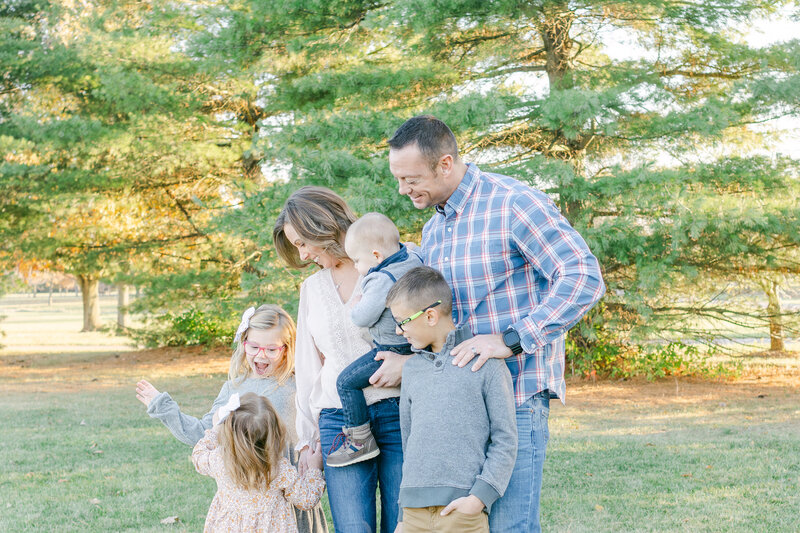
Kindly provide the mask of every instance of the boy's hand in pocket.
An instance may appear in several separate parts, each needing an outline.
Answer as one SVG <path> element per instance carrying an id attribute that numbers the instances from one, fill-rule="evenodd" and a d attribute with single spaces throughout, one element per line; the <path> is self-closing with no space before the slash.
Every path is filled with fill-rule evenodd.
<path id="1" fill-rule="evenodd" d="M 470 496 L 458 498 L 449 503 L 441 512 L 441 516 L 446 516 L 455 510 L 463 514 L 470 515 L 475 515 L 483 511 L 484 507 L 485 507 L 482 501 L 477 497 L 473 495 L 468 495 Z"/>

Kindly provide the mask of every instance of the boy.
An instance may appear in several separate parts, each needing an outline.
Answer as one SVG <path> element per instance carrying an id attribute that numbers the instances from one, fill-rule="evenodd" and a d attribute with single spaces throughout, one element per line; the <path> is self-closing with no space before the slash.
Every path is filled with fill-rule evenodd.
<path id="1" fill-rule="evenodd" d="M 390 290 L 386 302 L 395 318 L 397 329 L 411 345 L 415 354 L 403 367 L 400 403 L 400 419 L 404 459 L 399 499 L 402 533 L 431 532 L 489 532 L 488 515 L 492 504 L 505 492 L 515 463 L 517 446 L 517 432 L 511 375 L 504 360 L 492 359 L 476 372 L 453 365 L 449 350 L 472 335 L 466 325 L 457 330 L 452 319 L 452 299 L 450 287 L 439 272 L 429 267 L 417 267 L 407 272 Z"/>
<path id="2" fill-rule="evenodd" d="M 362 389 L 370 385 L 369 379 L 381 365 L 381 361 L 374 361 L 378 351 L 392 351 L 407 355 L 411 353 L 411 348 L 403 337 L 395 333 L 395 323 L 386 305 L 386 295 L 398 278 L 412 268 L 422 264 L 416 254 L 409 254 L 404 245 L 400 243 L 398 230 L 390 219 L 380 213 L 369 213 L 352 223 L 345 237 L 345 250 L 363 279 L 361 283 L 362 297 L 351 309 L 351 319 L 356 326 L 368 327 L 375 345 L 374 349 L 360 357 L 341 372 L 337 380 L 337 388 L 342 403 L 345 426 L 342 430 L 345 438 L 343 444 L 328 455 L 326 464 L 330 467 L 342 467 L 373 458 L 380 453 L 369 423 L 366 404 Z"/>

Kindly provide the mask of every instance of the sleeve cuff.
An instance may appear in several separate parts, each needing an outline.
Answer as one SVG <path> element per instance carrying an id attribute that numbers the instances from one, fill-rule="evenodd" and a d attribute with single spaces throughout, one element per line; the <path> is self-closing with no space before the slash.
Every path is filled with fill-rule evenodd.
<path id="1" fill-rule="evenodd" d="M 166 392 L 161 392 L 151 401 L 147 408 L 148 415 L 152 418 L 159 418 L 163 413 L 165 404 L 173 401 L 170 395 Z"/>
<path id="2" fill-rule="evenodd" d="M 536 327 L 531 319 L 528 317 L 510 326 L 520 335 L 520 344 L 523 349 L 523 353 L 529 354 L 534 352 L 539 348 L 547 344 L 544 338 Z"/>
<path id="3" fill-rule="evenodd" d="M 492 505 L 501 495 L 488 483 L 479 478 L 477 478 L 469 494 L 478 497 L 483 502 L 489 512 Z"/>
<path id="4" fill-rule="evenodd" d="M 309 447 L 310 450 L 313 446 L 312 445 L 312 441 L 306 440 L 304 441 L 300 441 L 295 447 L 295 451 L 299 452 L 305 447 Z"/>

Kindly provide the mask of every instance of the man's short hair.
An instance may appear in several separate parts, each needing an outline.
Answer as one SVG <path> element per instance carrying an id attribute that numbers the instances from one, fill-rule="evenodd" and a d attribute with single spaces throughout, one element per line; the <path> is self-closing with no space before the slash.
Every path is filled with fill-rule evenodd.
<path id="1" fill-rule="evenodd" d="M 387 256 L 396 252 L 399 248 L 399 232 L 392 220 L 382 214 L 374 212 L 370 212 L 357 219 L 349 228 L 347 233 L 346 242 L 350 241 L 358 249 L 376 249 Z"/>
<path id="2" fill-rule="evenodd" d="M 440 272 L 430 267 L 424 266 L 419 266 L 408 271 L 393 285 L 387 296 L 386 304 L 388 308 L 395 303 L 400 303 L 414 309 L 424 309 L 440 299 L 442 303 L 438 306 L 442 314 L 450 314 L 452 310 L 452 294 L 451 289 Z"/>
<path id="3" fill-rule="evenodd" d="M 420 151 L 434 169 L 442 155 L 450 154 L 454 161 L 458 161 L 458 146 L 455 136 L 446 124 L 432 115 L 420 115 L 409 119 L 400 126 L 388 142 L 390 149 L 398 150 L 412 144 L 416 143 Z"/>

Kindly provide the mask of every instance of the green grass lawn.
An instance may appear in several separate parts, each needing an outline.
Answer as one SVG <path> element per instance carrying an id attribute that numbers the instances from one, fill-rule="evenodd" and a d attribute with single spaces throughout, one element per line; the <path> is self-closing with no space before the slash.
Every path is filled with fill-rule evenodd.
<path id="1" fill-rule="evenodd" d="M 569 383 L 567 406 L 552 404 L 551 435 L 542 493 L 542 523 L 545 531 L 799 531 L 800 523 L 800 372 L 795 358 L 783 371 L 774 369 L 761 375 L 750 373 L 733 383 L 711 383 L 699 381 Z M 119 339 L 112 339 L 113 348 L 103 350 L 102 337 L 86 336 L 96 348 L 62 349 L 57 344 L 75 342 L 60 330 L 45 339 L 53 346 L 39 353 L 29 350 L 36 326 L 21 325 L 30 317 L 9 313 L 7 347 L 0 354 L 0 532 L 43 531 L 200 531 L 215 488 L 213 480 L 196 474 L 189 460 L 190 448 L 176 441 L 158 421 L 150 419 L 134 395 L 135 381 L 146 376 L 160 389 L 169 391 L 187 413 L 201 415 L 206 411 L 224 379 L 225 359 L 200 355 L 175 359 L 173 351 L 139 357 L 118 347 Z M 178 523 L 165 525 L 160 520 L 178 515 Z M 769 368 L 763 360 L 755 368 Z"/>

